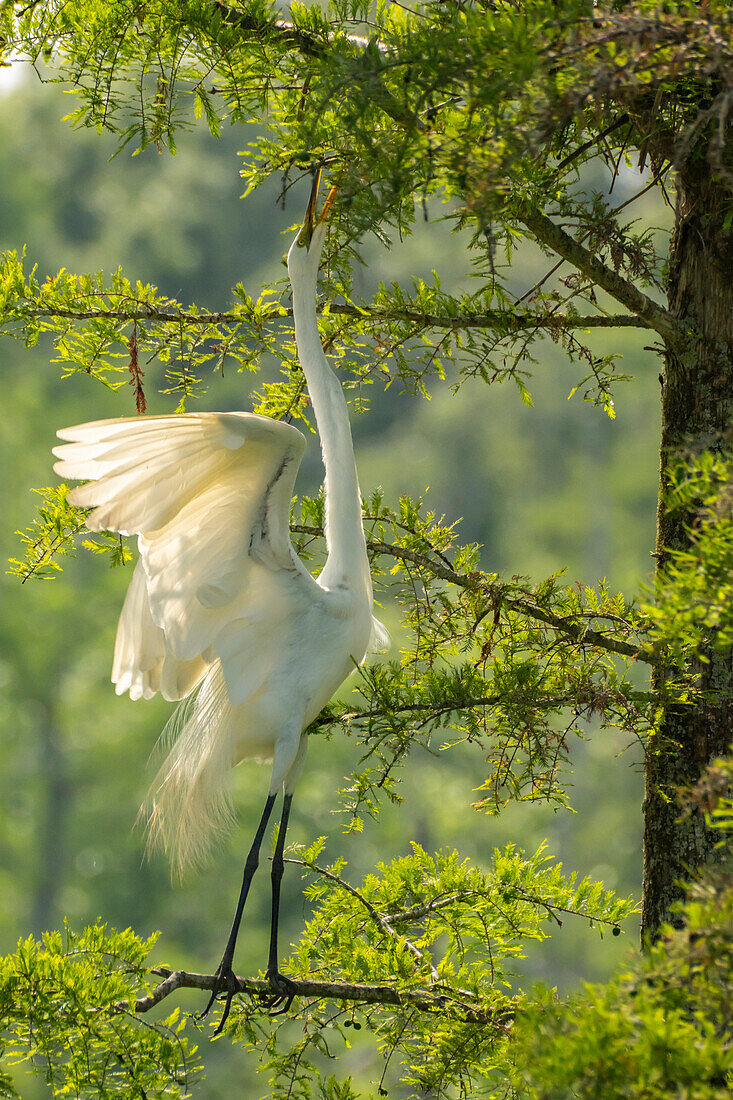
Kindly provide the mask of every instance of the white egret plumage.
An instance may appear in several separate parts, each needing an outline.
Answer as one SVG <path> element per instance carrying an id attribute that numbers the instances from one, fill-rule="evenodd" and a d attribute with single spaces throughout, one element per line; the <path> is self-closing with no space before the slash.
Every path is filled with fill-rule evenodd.
<path id="1" fill-rule="evenodd" d="M 368 648 L 385 648 L 386 632 L 373 616 L 372 588 L 348 411 L 341 385 L 328 364 L 318 334 L 315 293 L 330 195 L 320 219 L 315 217 L 316 178 L 303 225 L 288 253 L 297 346 L 320 436 L 325 473 L 326 564 L 316 580 L 302 563 L 289 540 L 289 520 L 294 481 L 306 445 L 303 435 L 291 425 L 247 412 L 202 413 L 103 420 L 60 430 L 55 471 L 63 477 L 87 481 L 68 495 L 74 505 L 91 509 L 86 527 L 138 535 L 139 555 L 119 622 L 112 673 L 117 692 L 147 698 L 159 692 L 168 700 L 185 700 L 174 720 L 177 737 L 151 789 L 148 806 L 150 841 L 164 849 L 179 869 L 199 859 L 230 812 L 224 783 L 229 769 L 244 758 L 272 758 L 271 782 L 262 817 L 246 863 L 235 917 L 206 1013 L 219 993 L 227 993 L 220 1031 L 239 986 L 233 970 L 233 956 L 242 913 L 274 801 L 284 791 L 282 816 L 272 867 L 272 922 L 267 974 L 273 991 L 273 1007 L 290 1005 L 293 991 L 278 968 L 277 928 L 284 841 L 294 789 L 302 770 L 306 748 L 305 731 Z"/>

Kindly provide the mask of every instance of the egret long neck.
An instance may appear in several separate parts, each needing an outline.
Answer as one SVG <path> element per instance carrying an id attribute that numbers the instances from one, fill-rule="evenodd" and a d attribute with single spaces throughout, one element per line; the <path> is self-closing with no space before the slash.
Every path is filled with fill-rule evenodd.
<path id="1" fill-rule="evenodd" d="M 320 438 L 325 472 L 325 530 L 328 558 L 320 579 L 330 585 L 345 583 L 363 588 L 371 600 L 371 580 L 362 522 L 362 509 L 347 406 L 341 385 L 328 363 L 322 348 L 316 317 L 316 271 L 293 284 L 293 300 L 296 340 L 301 364 L 307 384 Z"/>

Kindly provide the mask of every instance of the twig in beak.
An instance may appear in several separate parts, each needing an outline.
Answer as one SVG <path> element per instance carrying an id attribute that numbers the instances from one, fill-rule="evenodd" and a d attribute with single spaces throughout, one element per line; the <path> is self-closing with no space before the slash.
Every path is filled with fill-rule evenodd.
<path id="1" fill-rule="evenodd" d="M 298 240 L 299 245 L 308 247 L 311 241 L 314 229 L 317 223 L 315 216 L 315 211 L 321 179 L 322 170 L 320 166 L 314 176 L 310 196 L 306 210 L 303 226 L 299 235 Z"/>

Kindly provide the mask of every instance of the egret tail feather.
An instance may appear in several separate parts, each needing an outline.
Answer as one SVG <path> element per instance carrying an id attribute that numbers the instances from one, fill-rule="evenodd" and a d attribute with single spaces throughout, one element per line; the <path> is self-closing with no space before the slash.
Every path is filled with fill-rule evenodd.
<path id="1" fill-rule="evenodd" d="M 148 850 L 162 850 L 170 860 L 173 873 L 181 878 L 186 871 L 205 862 L 213 841 L 234 826 L 235 818 L 227 788 L 227 781 L 235 761 L 236 737 L 233 709 L 228 699 L 220 664 L 216 662 L 210 669 L 197 692 L 179 707 L 166 725 L 161 741 L 171 748 L 159 770 L 140 812 L 146 824 Z"/>

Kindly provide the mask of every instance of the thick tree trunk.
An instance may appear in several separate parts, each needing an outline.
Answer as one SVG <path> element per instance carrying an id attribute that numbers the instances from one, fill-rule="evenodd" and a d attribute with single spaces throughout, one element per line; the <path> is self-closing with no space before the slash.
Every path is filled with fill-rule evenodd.
<path id="1" fill-rule="evenodd" d="M 731 199 L 712 181 L 705 161 L 681 175 L 675 231 L 672 242 L 668 293 L 670 310 L 697 335 L 683 348 L 668 350 L 663 384 L 660 495 L 657 536 L 657 567 L 663 570 L 667 551 L 690 543 L 684 527 L 694 517 L 664 512 L 664 495 L 669 457 L 682 446 L 693 451 L 721 448 L 733 413 L 733 230 L 724 226 Z M 733 685 L 733 655 L 709 650 L 710 663 L 699 667 L 700 686 L 719 693 L 721 701 L 699 706 L 668 707 L 649 745 L 646 769 L 642 935 L 655 936 L 662 922 L 670 919 L 670 905 L 683 894 L 678 881 L 712 857 L 717 838 L 697 812 L 681 818 L 676 788 L 695 782 L 711 757 L 725 754 L 733 738 L 733 715 L 729 702 Z"/>

